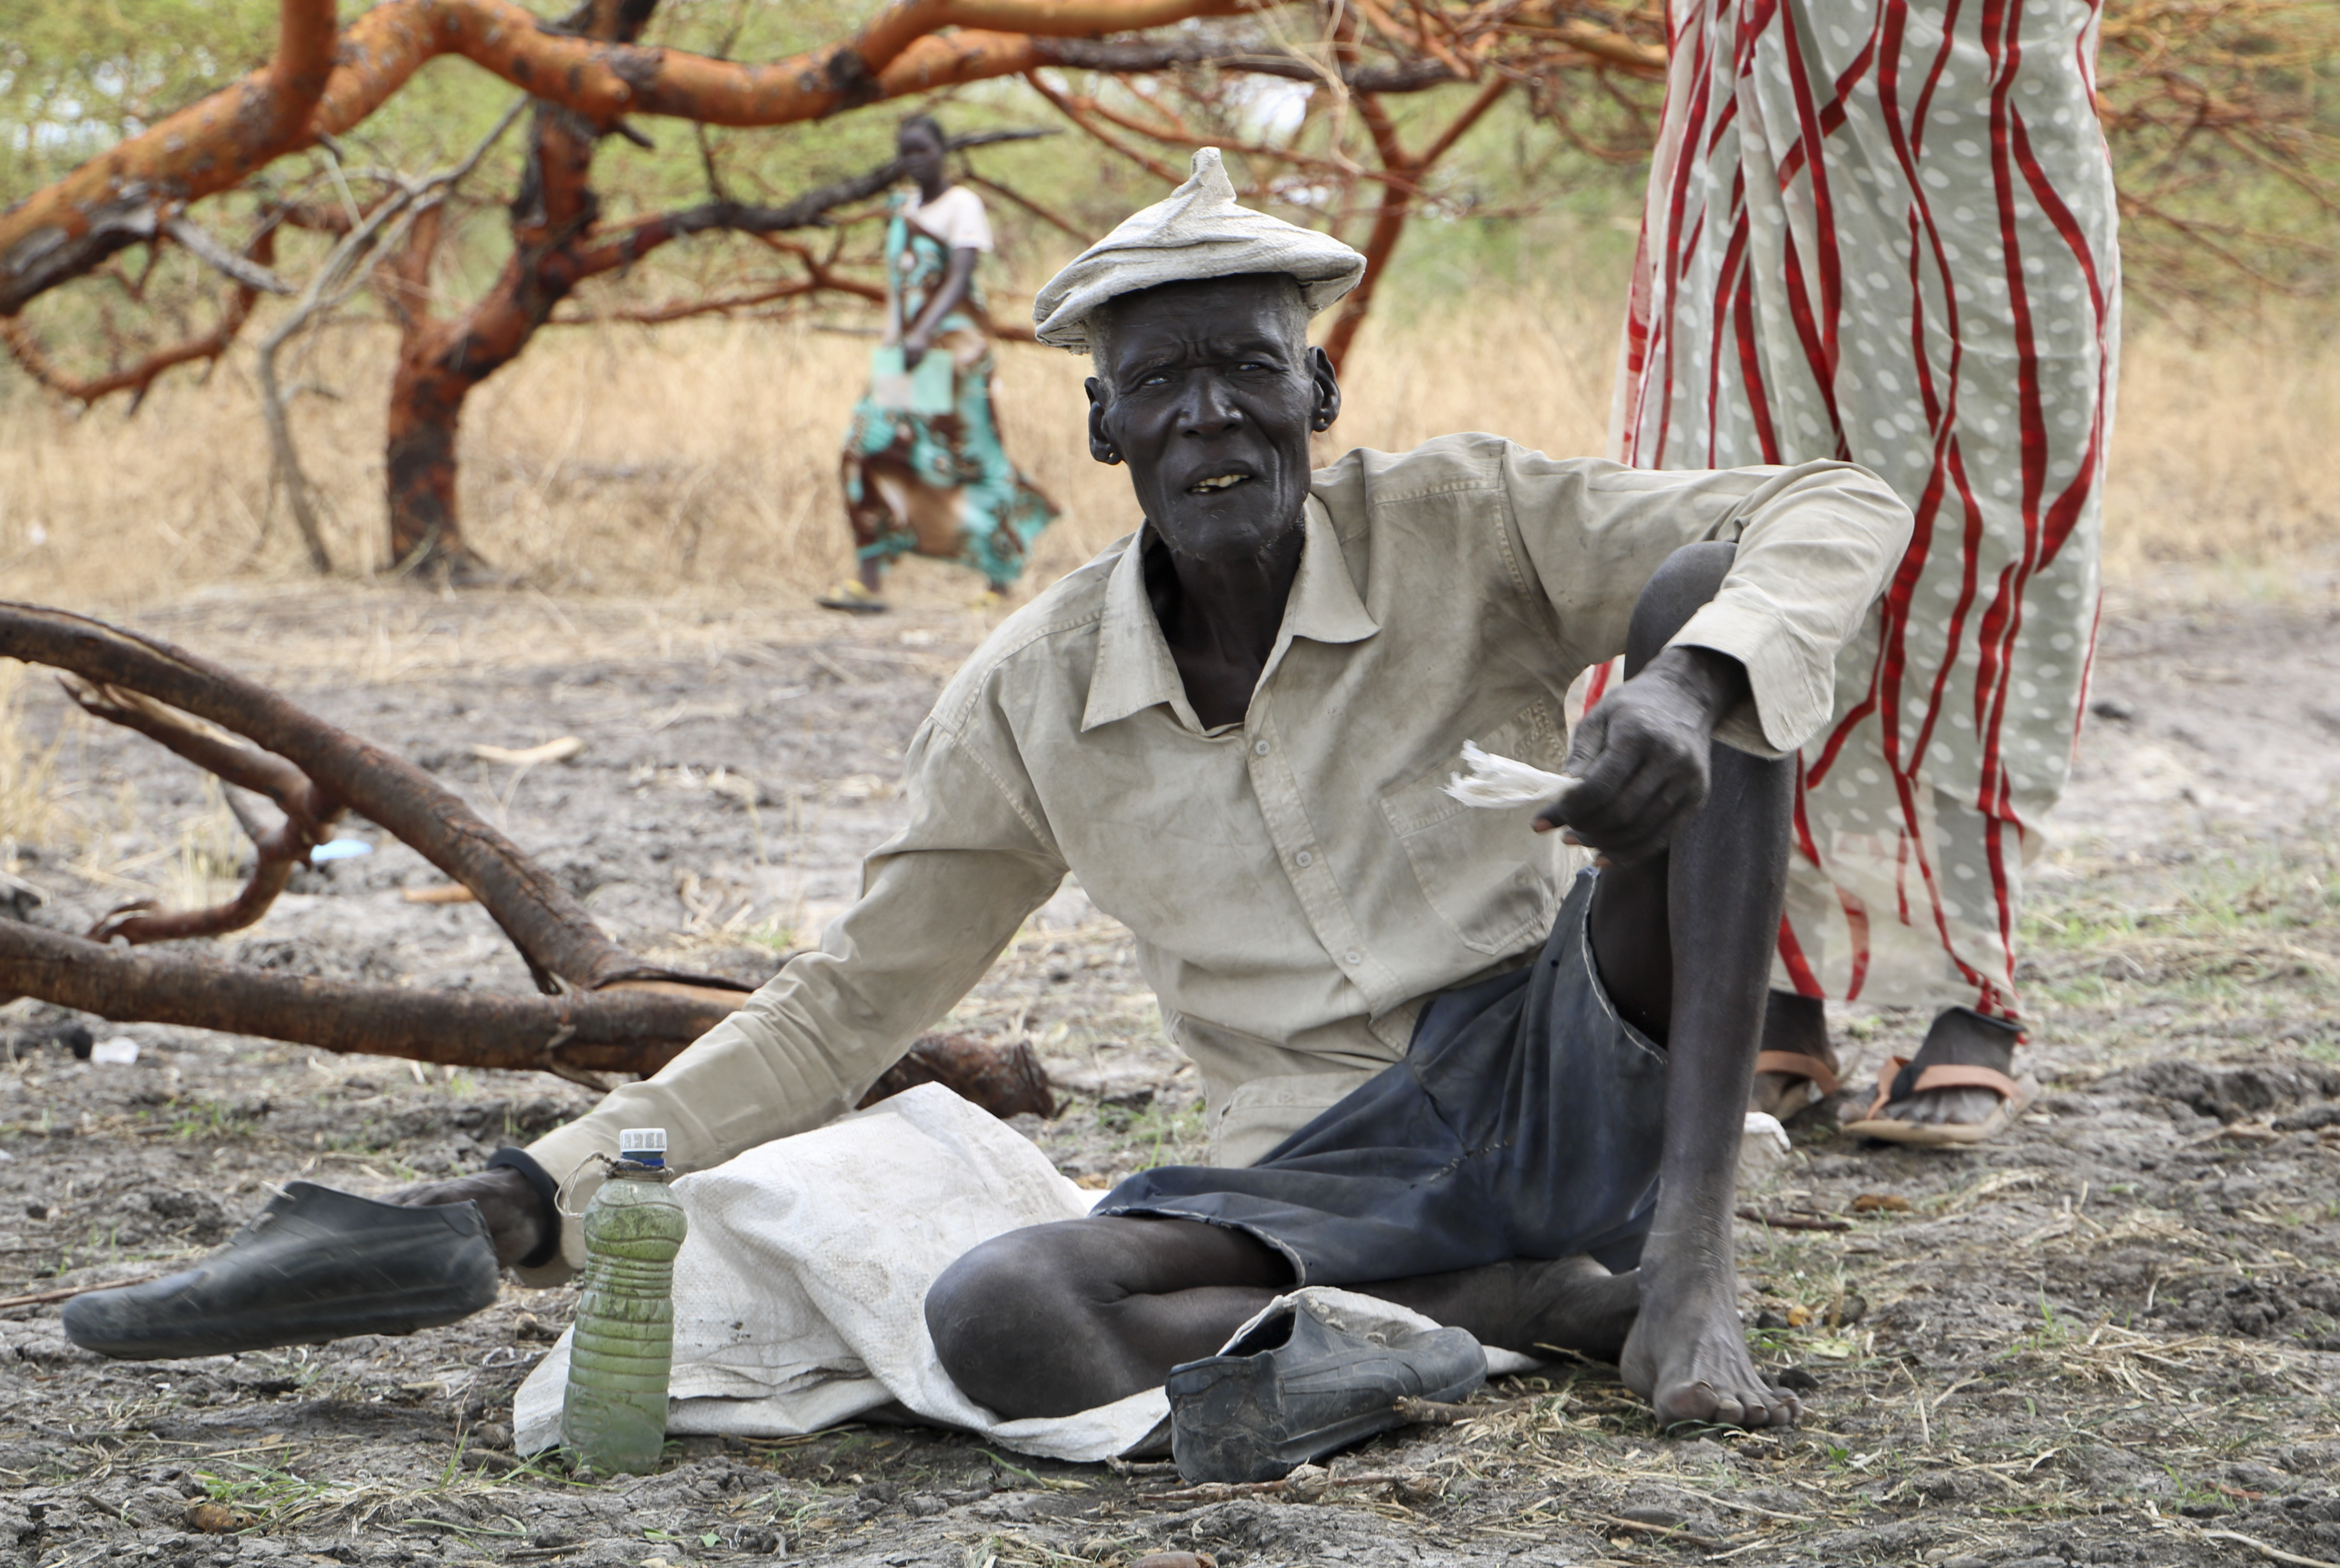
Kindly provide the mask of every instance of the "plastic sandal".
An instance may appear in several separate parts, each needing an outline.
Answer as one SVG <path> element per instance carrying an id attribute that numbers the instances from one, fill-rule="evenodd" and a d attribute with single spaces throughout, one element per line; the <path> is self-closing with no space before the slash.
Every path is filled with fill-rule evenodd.
<path id="1" fill-rule="evenodd" d="M 1974 1066 L 1935 1065 L 1919 1071 L 1907 1095 L 1896 1095 L 1897 1085 L 1909 1061 L 1891 1057 L 1879 1076 L 1877 1094 L 1862 1119 L 1845 1125 L 1841 1130 L 1853 1136 L 1901 1144 L 1930 1146 L 1968 1146 L 1987 1142 L 2004 1130 L 2038 1095 L 2037 1080 L 2028 1077 L 2019 1080 L 1994 1069 Z M 1931 1090 L 1950 1087 L 1988 1088 L 2001 1098 L 1998 1107 L 1985 1122 L 1970 1124 L 1913 1123 L 1883 1115 L 1888 1104 Z"/>

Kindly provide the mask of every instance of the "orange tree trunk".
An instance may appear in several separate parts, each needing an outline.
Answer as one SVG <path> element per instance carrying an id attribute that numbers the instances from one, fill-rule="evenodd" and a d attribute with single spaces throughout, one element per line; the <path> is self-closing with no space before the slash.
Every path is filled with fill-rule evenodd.
<path id="1" fill-rule="evenodd" d="M 461 534 L 457 491 L 457 440 L 464 405 L 472 390 L 518 355 L 577 280 L 559 249 L 517 252 L 489 293 L 457 320 L 416 323 L 404 334 L 390 394 L 385 459 L 390 551 L 395 571 L 464 571 L 472 561 Z"/>
<path id="2" fill-rule="evenodd" d="M 510 210 L 513 254 L 489 292 L 457 319 L 433 323 L 426 313 L 428 260 L 437 232 L 421 233 L 400 277 L 402 345 L 390 398 L 385 457 L 386 498 L 392 570 L 463 574 L 477 564 L 461 536 L 457 490 L 457 442 L 463 405 L 473 388 L 520 354 L 556 306 L 593 267 L 578 243 L 593 224 L 599 205 L 590 185 L 592 159 L 602 129 L 574 111 L 540 99 L 535 108 L 528 156 Z M 590 0 L 573 21 L 593 38 L 630 45 L 648 23 L 658 0 Z"/>

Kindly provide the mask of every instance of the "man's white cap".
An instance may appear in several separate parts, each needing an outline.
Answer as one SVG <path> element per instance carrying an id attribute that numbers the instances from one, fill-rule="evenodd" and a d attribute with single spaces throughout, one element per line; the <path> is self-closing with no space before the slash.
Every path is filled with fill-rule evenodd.
<path id="1" fill-rule="evenodd" d="M 1238 204 L 1217 147 L 1203 147 L 1194 154 L 1191 177 L 1164 200 L 1136 213 L 1076 258 L 1038 292 L 1033 307 L 1038 341 L 1081 352 L 1088 351 L 1087 317 L 1112 298 L 1167 283 L 1253 273 L 1285 273 L 1296 279 L 1312 316 L 1342 297 L 1358 283 L 1366 266 L 1364 256 L 1334 237 Z"/>

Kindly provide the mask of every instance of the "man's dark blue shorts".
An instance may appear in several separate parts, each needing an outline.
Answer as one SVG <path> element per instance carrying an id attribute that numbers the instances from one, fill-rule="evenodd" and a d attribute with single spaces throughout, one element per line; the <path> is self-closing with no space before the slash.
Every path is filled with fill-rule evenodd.
<path id="1" fill-rule="evenodd" d="M 1096 1215 L 1185 1218 L 1234 1227 L 1257 1236 L 1293 1261 L 1298 1284 L 1358 1284 L 1441 1273 L 1515 1258 L 1554 1258 L 1588 1253 L 1615 1270 L 1636 1263 L 1655 1207 L 1667 1069 L 1664 1053 L 1619 1016 L 1599 979 L 1587 931 L 1594 873 L 1578 878 L 1538 958 L 1527 968 L 1435 997 L 1419 1017 L 1407 1057 L 1351 1092 L 1250 1167 L 1165 1166 L 1120 1183 L 1093 1211 Z"/>

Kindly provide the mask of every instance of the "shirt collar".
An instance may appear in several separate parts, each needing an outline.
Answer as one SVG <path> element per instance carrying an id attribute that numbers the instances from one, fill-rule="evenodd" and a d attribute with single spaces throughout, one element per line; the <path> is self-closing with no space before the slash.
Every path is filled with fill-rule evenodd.
<path id="1" fill-rule="evenodd" d="M 1168 704 L 1190 728 L 1200 729 L 1148 596 L 1144 571 L 1147 533 L 1143 530 L 1130 537 L 1108 580 L 1090 685 L 1081 727 L 1085 732 L 1159 704 Z M 1313 494 L 1304 504 L 1303 553 L 1277 643 L 1262 680 L 1280 663 L 1284 650 L 1297 637 L 1324 643 L 1354 642 L 1374 635 L 1379 629 L 1360 599 L 1328 511 Z"/>

